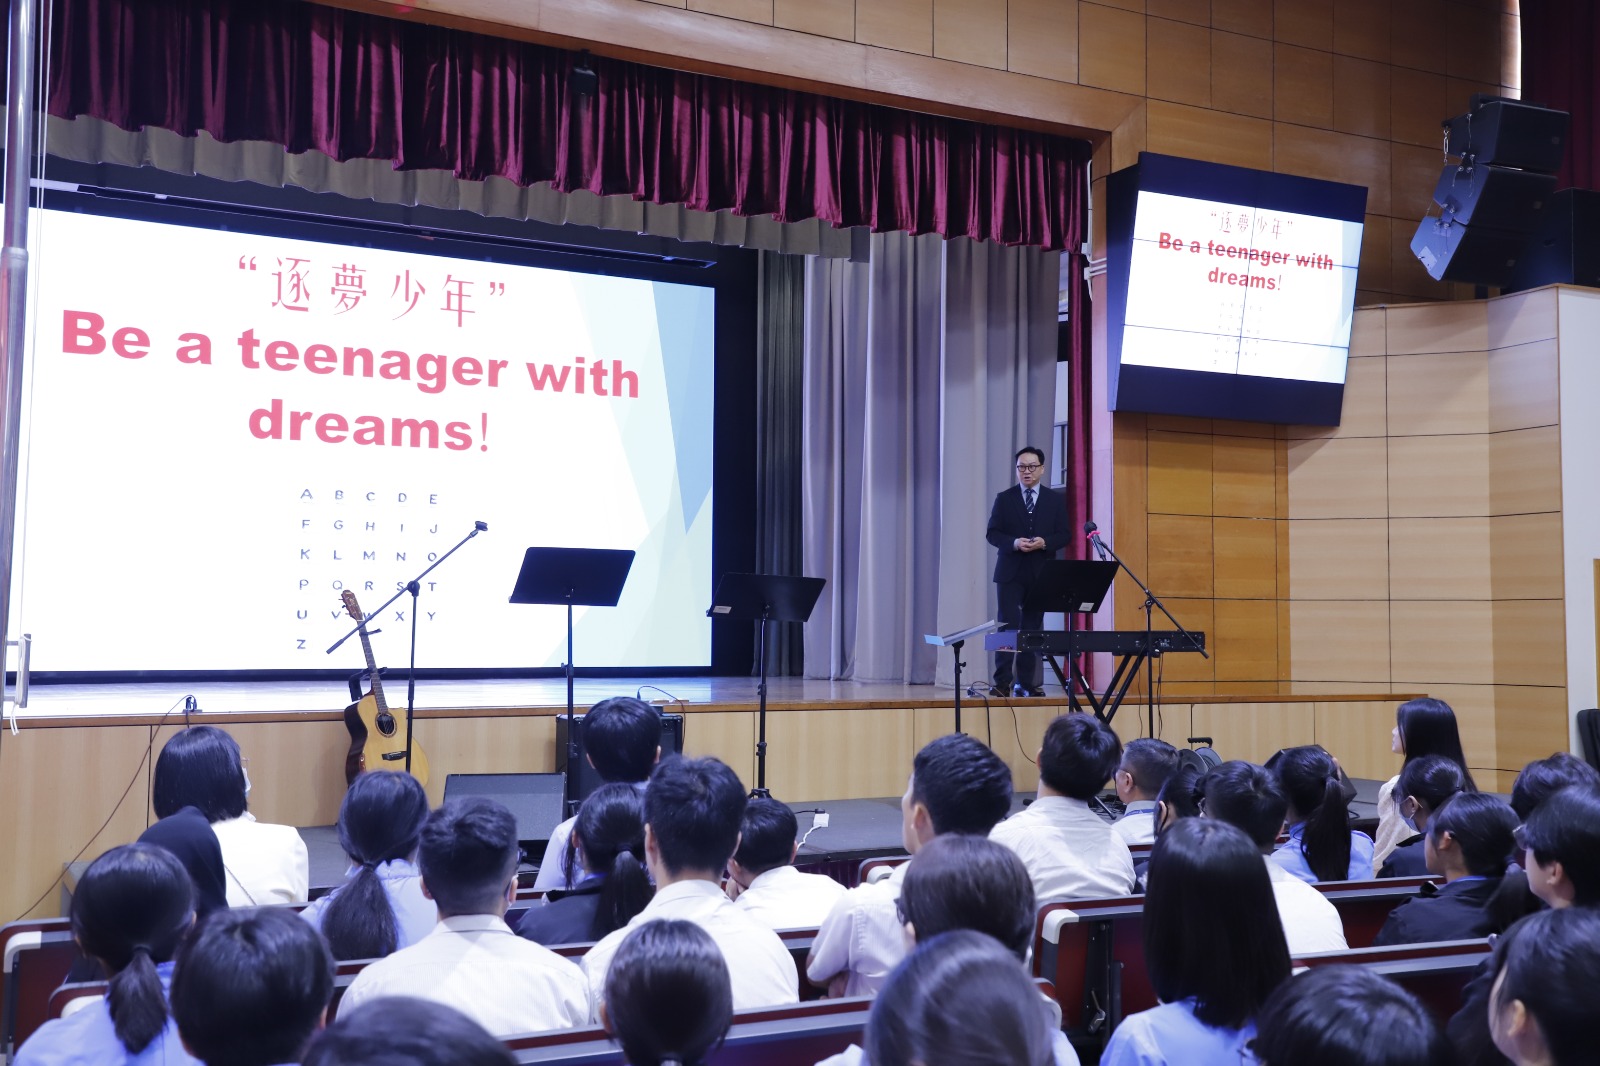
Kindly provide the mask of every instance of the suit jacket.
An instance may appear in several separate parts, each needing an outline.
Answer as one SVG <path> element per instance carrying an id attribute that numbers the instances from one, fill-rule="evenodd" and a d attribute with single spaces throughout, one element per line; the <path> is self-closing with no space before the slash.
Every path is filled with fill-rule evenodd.
<path id="1" fill-rule="evenodd" d="M 1485 938 L 1494 930 L 1494 921 L 1486 906 L 1500 884 L 1500 877 L 1491 877 L 1478 880 L 1460 880 L 1439 887 L 1431 894 L 1426 887 L 1422 894 L 1396 907 L 1374 939 L 1374 946 Z"/>
<path id="2" fill-rule="evenodd" d="M 996 495 L 988 524 L 987 539 L 999 552 L 993 575 L 995 583 L 1030 581 L 1039 574 L 1045 562 L 1054 557 L 1070 541 L 1072 533 L 1065 499 L 1061 494 L 1040 484 L 1032 515 L 1026 510 L 1020 485 L 1014 485 Z M 1047 545 L 1042 551 L 1018 552 L 1013 541 L 1023 537 L 1042 537 Z"/>

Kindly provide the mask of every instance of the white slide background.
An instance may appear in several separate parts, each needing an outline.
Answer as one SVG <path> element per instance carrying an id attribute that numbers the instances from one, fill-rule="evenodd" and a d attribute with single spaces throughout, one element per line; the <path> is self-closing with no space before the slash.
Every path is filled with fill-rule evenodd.
<path id="1" fill-rule="evenodd" d="M 704 666 L 710 658 L 713 289 L 61 212 L 34 211 L 33 347 L 25 399 L 23 500 L 18 541 L 21 583 L 13 594 L 13 631 L 34 634 L 34 670 L 356 669 L 362 658 L 354 639 L 330 657 L 323 652 L 351 623 L 339 607 L 340 590 L 352 588 L 369 612 L 484 520 L 490 526 L 428 576 L 420 598 L 419 667 L 484 668 L 558 665 L 565 657 L 565 609 L 507 603 L 526 546 L 633 548 L 639 552 L 619 607 L 579 609 L 576 660 L 580 666 Z M 403 666 L 411 617 L 408 596 L 373 624 L 379 664 Z M 440 428 L 438 447 L 395 444 L 394 419 L 434 420 Z M 564 391 L 534 389 L 527 364 L 569 368 Z M 615 367 L 634 374 L 638 396 L 596 395 L 595 363 L 610 394 Z M 424 353 L 447 356 L 453 376 L 438 388 L 420 379 Z M 342 373 L 346 346 L 372 349 L 373 377 Z M 68 311 L 100 316 L 102 351 L 89 352 L 96 338 L 67 327 Z M 302 353 L 320 342 L 335 354 L 321 375 L 307 369 Z M 383 377 L 390 350 L 407 353 L 411 381 Z M 353 430 L 381 425 L 385 444 L 355 442 Z M 238 338 L 249 329 L 259 342 L 249 367 Z M 274 438 L 266 414 L 276 400 L 286 412 Z M 281 371 L 265 361 L 271 340 L 294 345 L 276 352 Z M 486 378 L 490 359 L 506 362 L 493 387 Z M 290 440 L 293 412 L 312 412 Z M 192 335 L 210 339 L 208 363 Z"/>

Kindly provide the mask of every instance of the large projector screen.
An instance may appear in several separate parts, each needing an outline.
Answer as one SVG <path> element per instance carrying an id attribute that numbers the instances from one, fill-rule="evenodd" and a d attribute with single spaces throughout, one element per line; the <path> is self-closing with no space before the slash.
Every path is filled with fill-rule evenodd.
<path id="1" fill-rule="evenodd" d="M 25 409 L 22 495 L 11 631 L 32 633 L 35 671 L 207 671 L 359 669 L 359 642 L 323 652 L 351 623 L 339 601 L 346 589 L 370 612 L 484 521 L 488 526 L 422 582 L 416 617 L 420 667 L 486 670 L 556 666 L 565 660 L 565 608 L 507 603 L 527 546 L 626 548 L 638 553 L 618 607 L 576 609 L 577 663 L 587 667 L 707 667 L 711 652 L 714 293 L 713 288 L 53 210 L 34 211 L 33 344 Z M 407 595 L 372 623 L 378 664 L 403 667 L 413 610 Z"/>

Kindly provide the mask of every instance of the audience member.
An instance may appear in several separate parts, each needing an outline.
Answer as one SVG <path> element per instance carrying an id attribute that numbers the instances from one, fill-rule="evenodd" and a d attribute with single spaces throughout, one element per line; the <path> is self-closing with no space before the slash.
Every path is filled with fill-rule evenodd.
<path id="1" fill-rule="evenodd" d="M 323 1022 L 333 991 L 333 961 L 321 935 L 289 910 L 269 907 L 215 912 L 202 922 L 178 952 L 171 990 L 172 1009 L 185 1049 L 208 1066 L 267 1066 L 299 1062 L 310 1039 Z"/>
<path id="2" fill-rule="evenodd" d="M 1273 852 L 1273 861 L 1295 876 L 1309 882 L 1371 879 L 1374 875 L 1373 860 L 1374 848 L 1372 838 L 1350 829 L 1349 804 L 1355 792 L 1330 754 L 1318 745 L 1287 748 L 1275 754 L 1266 767 L 1276 775 L 1287 799 L 1288 840 Z"/>
<path id="3" fill-rule="evenodd" d="M 829 876 L 801 873 L 793 864 L 798 851 L 798 824 L 795 814 L 787 805 L 771 798 L 750 799 L 743 818 L 739 847 L 728 864 L 727 892 L 738 907 L 757 921 L 773 929 L 818 928 L 845 893 L 845 887 Z"/>
<path id="4" fill-rule="evenodd" d="M 1199 767 L 1180 768 L 1163 786 L 1157 797 L 1154 824 L 1155 836 L 1159 835 L 1180 819 L 1199 816 L 1199 782 L 1204 773 Z"/>
<path id="5" fill-rule="evenodd" d="M 1097 795 L 1120 764 L 1121 744 L 1110 726 L 1088 712 L 1058 715 L 1047 727 L 1038 754 L 1038 796 L 1029 807 L 998 824 L 989 837 L 1015 851 L 1029 871 L 1038 900 L 1100 898 L 1132 893 L 1136 876 L 1126 840 L 1089 808 L 1087 801 Z"/>
<path id="6" fill-rule="evenodd" d="M 302 911 L 300 916 L 322 931 L 336 960 L 379 958 L 417 942 L 432 932 L 438 920 L 437 907 L 422 891 L 420 874 L 414 861 L 429 807 L 423 787 L 414 776 L 404 772 L 370 771 L 359 775 L 350 785 L 343 800 L 337 824 L 340 845 L 353 865 L 346 882 Z"/>
<path id="7" fill-rule="evenodd" d="M 503 1042 L 496 1039 L 474 1021 L 453 1007 L 412 997 L 394 996 L 375 1000 L 354 1010 L 342 1009 L 336 1022 L 314 1037 L 300 1066 L 514 1066 L 516 1059 Z"/>
<path id="8" fill-rule="evenodd" d="M 423 892 L 437 904 L 439 921 L 432 933 L 368 966 L 353 980 L 340 1005 L 350 1009 L 388 995 L 416 996 L 456 1008 L 496 1036 L 583 1025 L 587 1018 L 587 991 L 583 976 L 574 964 L 542 946 L 517 937 L 502 919 L 515 893 L 519 852 L 515 819 L 505 807 L 488 799 L 475 797 L 450 801 L 429 816 L 422 830 L 419 853 Z"/>
<path id="9" fill-rule="evenodd" d="M 544 905 L 530 908 L 519 921 L 518 935 L 545 945 L 594 942 L 625 925 L 646 906 L 654 891 L 644 864 L 644 800 L 633 784 L 615 783 L 600 786 L 584 800 L 568 840 L 564 880 L 575 887 L 549 891 Z"/>
<path id="10" fill-rule="evenodd" d="M 1494 975 L 1489 1007 L 1489 1027 L 1495 1047 L 1518 1066 L 1591 1066 L 1595 1061 L 1596 988 L 1600 986 L 1600 913 L 1588 908 L 1560 908 L 1528 917 L 1498 942 L 1490 967 Z"/>
<path id="11" fill-rule="evenodd" d="M 1458 764 L 1445 756 L 1429 755 L 1406 761 L 1392 795 L 1399 797 L 1396 806 L 1400 819 L 1411 835 L 1401 840 L 1390 853 L 1377 875 L 1382 878 L 1420 876 L 1428 874 L 1425 852 L 1425 833 L 1430 816 L 1451 797 L 1465 790 L 1466 777 Z"/>
<path id="12" fill-rule="evenodd" d="M 1425 845 L 1428 871 L 1443 877 L 1445 885 L 1433 891 L 1430 883 L 1420 895 L 1393 909 L 1374 940 L 1374 946 L 1481 938 L 1499 930 L 1489 907 L 1503 877 L 1513 844 L 1516 819 L 1510 808 L 1496 797 L 1481 793 L 1461 793 L 1445 802 L 1428 822 Z"/>
<path id="13" fill-rule="evenodd" d="M 1253 1047 L 1259 1066 L 1451 1066 L 1450 1049 L 1431 1013 L 1407 990 L 1361 966 L 1320 966 L 1282 983 L 1261 1008 Z"/>
<path id="14" fill-rule="evenodd" d="M 1511 797 L 1511 806 L 1518 819 L 1525 822 L 1542 802 L 1557 792 L 1569 787 L 1581 785 L 1600 790 L 1600 771 L 1584 760 L 1568 752 L 1558 752 L 1546 758 L 1529 763 L 1519 774 L 1513 786 Z"/>
<path id="15" fill-rule="evenodd" d="M 176 856 L 152 844 L 135 844 L 111 849 L 91 863 L 78 882 L 72 898 L 71 925 L 77 945 L 101 966 L 110 979 L 106 998 L 70 1016 L 45 1023 L 23 1043 L 14 1060 L 16 1066 L 64 1066 L 68 1064 L 189 1063 L 167 1009 L 174 951 L 194 920 L 191 881 Z"/>
<path id="16" fill-rule="evenodd" d="M 1113 1033 L 1101 1060 L 1102 1066 L 1180 1066 L 1239 1066 L 1255 1033 L 1255 1017 L 1270 995 L 1290 974 L 1290 958 L 1282 927 L 1274 916 L 1272 885 L 1256 844 L 1239 829 L 1214 819 L 1187 819 L 1165 832 L 1153 846 L 1143 923 L 1143 940 L 1147 971 L 1162 1005 L 1128 1016 Z"/>
<path id="17" fill-rule="evenodd" d="M 1293 955 L 1345 950 L 1347 945 L 1340 914 L 1322 893 L 1276 864 L 1270 858 L 1287 809 L 1287 802 L 1275 776 L 1261 767 L 1243 761 L 1230 761 L 1212 769 L 1196 783 L 1204 816 L 1226 822 L 1244 831 L 1263 854 L 1285 937 Z"/>
<path id="18" fill-rule="evenodd" d="M 1166 741 L 1154 738 L 1136 738 L 1126 745 L 1113 781 L 1117 796 L 1124 805 L 1124 813 L 1112 827 L 1127 844 L 1152 843 L 1155 836 L 1156 802 L 1162 789 L 1179 769 L 1178 749 Z"/>
<path id="19" fill-rule="evenodd" d="M 867 1061 L 874 1066 L 1049 1066 L 1053 1061 L 1054 1037 L 1044 1003 L 1010 951 L 986 935 L 968 930 L 953 930 L 920 942 L 914 951 L 894 970 L 871 1009 L 865 1035 Z"/>
<path id="20" fill-rule="evenodd" d="M 934 837 L 948 833 L 988 834 L 1010 809 L 1013 792 L 1010 769 L 995 753 L 971 736 L 957 733 L 935 739 L 918 752 L 902 801 L 902 843 L 913 856 Z M 909 864 L 901 864 L 883 881 L 850 889 L 822 924 L 805 967 L 809 980 L 838 997 L 876 994 L 907 950 L 895 906 Z"/>
<path id="21" fill-rule="evenodd" d="M 150 825 L 138 838 L 138 842 L 162 847 L 175 856 L 184 867 L 194 886 L 196 919 L 204 918 L 213 911 L 227 908 L 226 877 L 220 844 L 206 817 L 198 808 L 186 806 Z"/>
<path id="22" fill-rule="evenodd" d="M 623 936 L 607 974 L 599 1020 L 622 1048 L 630 1066 L 701 1066 L 723 1040 L 730 1026 L 734 1004 L 731 976 L 722 951 L 705 930 L 691 921 L 664 919 L 644 923 Z"/>
<path id="23" fill-rule="evenodd" d="M 1396 723 L 1391 738 L 1391 751 L 1403 756 L 1406 762 L 1429 755 L 1441 755 L 1456 763 L 1462 771 L 1465 791 L 1477 791 L 1462 749 L 1456 717 L 1451 707 L 1442 700 L 1420 697 L 1397 706 Z M 1398 775 L 1380 786 L 1377 804 L 1379 821 L 1374 852 L 1374 866 L 1382 866 L 1397 845 L 1411 835 L 1399 814 L 1394 791 L 1398 784 Z"/>
<path id="24" fill-rule="evenodd" d="M 605 936 L 585 955 L 582 966 L 588 980 L 591 1020 L 598 1020 L 612 959 L 629 932 L 653 920 L 681 919 L 701 927 L 721 951 L 732 979 L 734 1008 L 741 1010 L 797 1002 L 799 989 L 798 975 L 790 954 L 774 931 L 758 923 L 728 900 L 720 885 L 721 876 L 737 845 L 747 796 L 736 774 L 718 759 L 673 757 L 657 768 L 645 793 L 645 849 L 647 865 L 657 887 L 654 897 L 627 925 Z"/>
<path id="25" fill-rule="evenodd" d="M 305 903 L 309 888 L 309 857 L 306 845 L 294 827 L 257 822 L 246 808 L 250 782 L 237 743 L 227 732 L 211 726 L 196 726 L 179 731 L 167 742 L 157 760 L 152 783 L 152 807 L 158 818 L 165 818 L 190 805 L 204 814 L 218 840 L 227 877 L 226 894 L 228 906 L 256 906 L 275 903 Z"/>
<path id="26" fill-rule="evenodd" d="M 663 717 L 656 707 L 636 697 L 611 697 L 597 704 L 581 718 L 587 760 L 604 782 L 630 784 L 642 795 L 647 781 L 660 756 Z M 575 815 L 558 824 L 553 831 L 533 886 L 538 891 L 574 888 L 590 875 L 588 869 L 571 867 L 565 859 L 572 854 L 568 841 L 576 820 Z"/>

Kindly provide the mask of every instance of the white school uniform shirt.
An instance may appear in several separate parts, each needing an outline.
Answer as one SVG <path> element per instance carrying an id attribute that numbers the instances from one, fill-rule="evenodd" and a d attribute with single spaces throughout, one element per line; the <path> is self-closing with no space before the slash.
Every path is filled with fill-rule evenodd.
<path id="1" fill-rule="evenodd" d="M 599 1004 L 603 1001 L 605 981 L 613 956 L 629 932 L 652 919 L 687 920 L 703 929 L 718 946 L 729 969 L 735 1011 L 798 1003 L 800 982 L 794 960 L 778 935 L 733 905 L 716 882 L 687 879 L 657 890 L 650 903 L 625 926 L 602 938 L 582 959 L 582 969 L 587 979 L 589 1019 L 599 1024 Z"/>
<path id="2" fill-rule="evenodd" d="M 1153 843 L 1155 836 L 1155 817 L 1157 805 L 1155 801 L 1136 801 L 1126 804 L 1124 815 L 1111 825 L 1112 830 L 1128 845 Z"/>
<path id="3" fill-rule="evenodd" d="M 1294 957 L 1314 953 L 1346 950 L 1348 946 L 1340 915 L 1331 902 L 1316 888 L 1285 870 L 1268 856 L 1263 856 L 1272 885 L 1290 955 Z"/>
<path id="4" fill-rule="evenodd" d="M 888 877 L 876 883 L 860 885 L 847 891 L 821 925 L 810 952 L 807 968 L 807 976 L 815 984 L 824 984 L 841 972 L 848 973 L 844 996 L 875 995 L 885 984 L 891 971 L 905 956 L 907 950 L 903 923 L 898 916 L 897 903 L 909 862 L 895 866 Z"/>
<path id="5" fill-rule="evenodd" d="M 1014 851 L 1027 867 L 1038 900 L 1088 899 L 1124 896 L 1133 893 L 1136 877 L 1128 845 L 1083 801 L 1060 796 L 1039 796 L 1030 806 L 996 825 L 988 837 Z"/>
<path id="6" fill-rule="evenodd" d="M 739 895 L 733 905 L 759 923 L 774 930 L 787 929 L 818 928 L 848 891 L 842 884 L 827 876 L 803 873 L 791 865 L 784 865 L 759 874 Z"/>
<path id="7" fill-rule="evenodd" d="M 226 901 L 230 907 L 248 907 L 275 904 L 307 902 L 309 886 L 309 856 L 305 842 L 294 827 L 259 822 L 247 811 L 239 817 L 212 823 L 211 827 L 219 843 L 226 875 Z"/>
<path id="8" fill-rule="evenodd" d="M 341 1013 L 383 996 L 413 996 L 457 1008 L 497 1038 L 530 1032 L 570 1028 L 588 1023 L 587 983 L 578 965 L 540 945 L 518 936 L 499 916 L 485 914 L 455 916 L 441 920 L 431 934 L 414 944 L 368 966 L 356 976 L 338 1007 Z"/>

